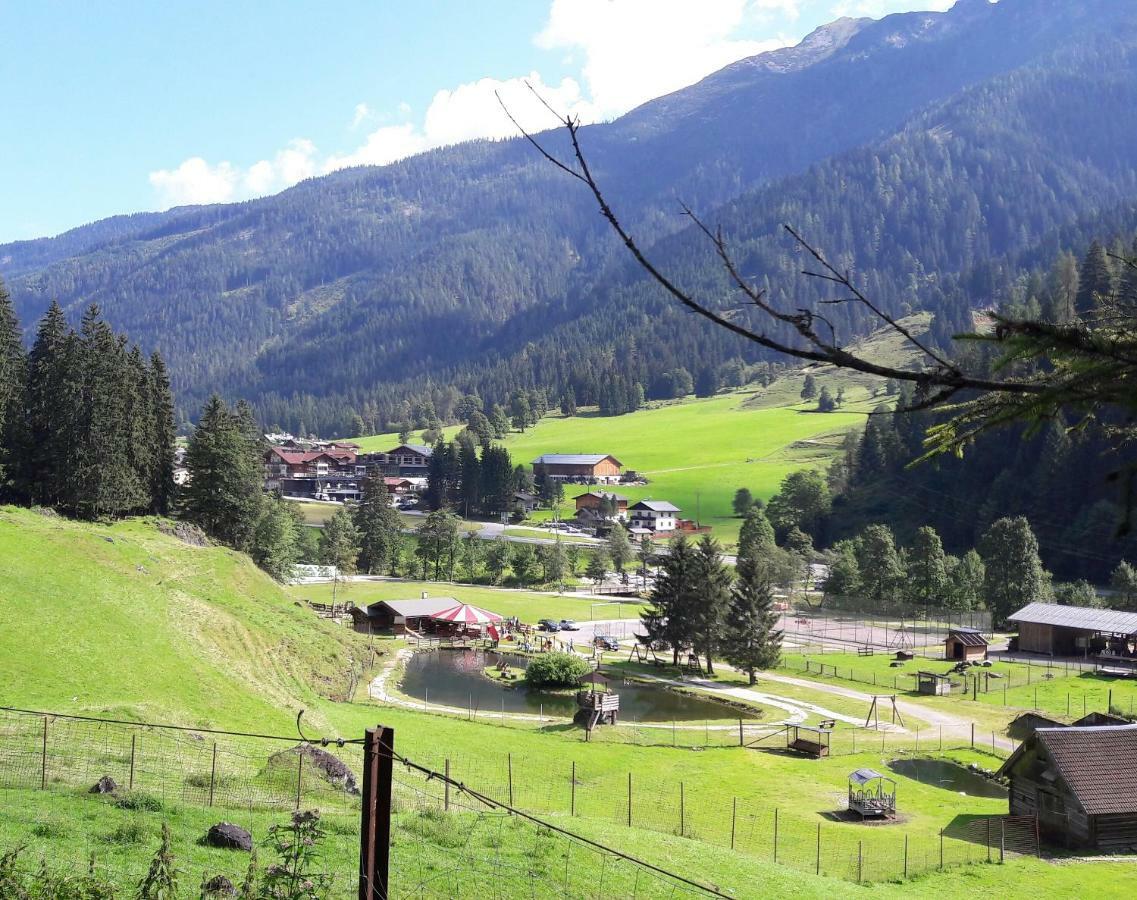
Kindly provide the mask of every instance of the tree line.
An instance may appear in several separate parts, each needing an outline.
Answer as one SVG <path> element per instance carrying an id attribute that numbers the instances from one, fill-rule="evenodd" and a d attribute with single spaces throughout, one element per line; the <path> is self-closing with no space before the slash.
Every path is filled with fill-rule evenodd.
<path id="1" fill-rule="evenodd" d="M 174 404 L 166 368 L 159 353 L 148 358 L 109 327 L 95 303 L 86 309 L 77 330 L 70 327 L 59 304 L 52 303 L 39 323 L 31 349 L 26 351 L 11 299 L 0 282 L 0 500 L 49 507 L 88 520 L 142 513 L 168 514 L 174 506 Z"/>

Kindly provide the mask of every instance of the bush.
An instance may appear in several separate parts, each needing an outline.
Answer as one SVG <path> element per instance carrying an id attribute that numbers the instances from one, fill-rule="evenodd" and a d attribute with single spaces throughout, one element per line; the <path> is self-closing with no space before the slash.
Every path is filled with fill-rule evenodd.
<path id="1" fill-rule="evenodd" d="M 579 679 L 590 671 L 588 662 L 574 654 L 556 652 L 540 655 L 531 661 L 525 671 L 525 681 L 533 687 L 574 687 Z"/>
<path id="2" fill-rule="evenodd" d="M 162 810 L 162 803 L 157 797 L 138 791 L 128 793 L 115 801 L 115 806 L 121 809 L 138 811 L 157 812 Z"/>

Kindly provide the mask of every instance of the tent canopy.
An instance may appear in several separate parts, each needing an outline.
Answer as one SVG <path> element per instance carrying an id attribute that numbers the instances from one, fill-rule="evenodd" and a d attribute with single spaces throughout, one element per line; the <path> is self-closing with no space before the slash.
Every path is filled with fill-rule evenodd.
<path id="1" fill-rule="evenodd" d="M 436 621 L 447 622 L 465 625 L 482 625 L 502 621 L 501 615 L 464 603 L 438 612 L 430 617 Z"/>
<path id="2" fill-rule="evenodd" d="M 873 780 L 880 779 L 892 781 L 889 777 L 868 768 L 863 768 L 857 770 L 850 774 L 849 780 L 858 784 L 863 785 Z"/>

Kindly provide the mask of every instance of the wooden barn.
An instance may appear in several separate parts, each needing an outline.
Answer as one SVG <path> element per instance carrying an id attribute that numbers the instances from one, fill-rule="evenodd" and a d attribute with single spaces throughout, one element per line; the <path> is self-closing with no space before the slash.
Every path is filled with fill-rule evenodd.
<path id="1" fill-rule="evenodd" d="M 1094 655 L 1124 659 L 1137 657 L 1137 613 L 1042 603 L 1031 603 L 1007 618 L 1018 626 L 1017 650 L 1059 656 L 1089 656 Z"/>
<path id="2" fill-rule="evenodd" d="M 428 628 L 432 616 L 457 605 L 461 602 L 452 597 L 424 597 L 418 599 L 377 601 L 364 608 L 354 607 L 350 610 L 354 630 L 363 633 L 391 632 L 402 635 L 408 631 L 421 632 Z"/>
<path id="3" fill-rule="evenodd" d="M 554 480 L 584 483 L 615 483 L 620 481 L 623 464 L 616 458 L 608 454 L 545 454 L 532 461 L 535 477 L 544 477 Z"/>
<path id="4" fill-rule="evenodd" d="M 945 659 L 958 661 L 983 660 L 987 658 L 988 648 L 988 642 L 981 632 L 975 629 L 963 627 L 957 627 L 950 630 L 945 641 Z"/>
<path id="5" fill-rule="evenodd" d="M 1137 846 L 1137 725 L 1042 728 L 1035 730 L 1006 761 L 998 773 L 1008 779 L 1010 786 L 1010 815 L 1037 816 L 1039 828 L 1050 840 L 1066 846 L 1120 852 Z"/>

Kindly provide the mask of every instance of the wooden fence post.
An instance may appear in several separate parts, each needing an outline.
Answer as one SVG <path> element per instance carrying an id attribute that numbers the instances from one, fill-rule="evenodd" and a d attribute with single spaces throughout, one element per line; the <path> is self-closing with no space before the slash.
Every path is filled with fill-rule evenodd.
<path id="1" fill-rule="evenodd" d="M 942 870 L 944 865 L 944 844 L 943 840 L 944 836 L 944 832 L 942 827 L 939 834 L 939 852 L 940 858 L 939 865 L 939 869 Z"/>
<path id="2" fill-rule="evenodd" d="M 358 900 L 387 900 L 389 893 L 389 869 L 390 825 L 393 773 L 394 729 L 380 726 L 365 731 L 361 821 L 360 874 Z"/>
<path id="3" fill-rule="evenodd" d="M 48 720 L 46 715 L 43 720 L 42 746 L 41 761 L 41 790 L 46 788 L 47 756 L 48 732 Z"/>
<path id="4" fill-rule="evenodd" d="M 778 808 L 775 808 L 774 813 L 774 833 L 773 862 L 777 864 L 778 848 L 779 826 L 779 812 Z"/>
<path id="5" fill-rule="evenodd" d="M 507 756 L 508 797 L 509 799 L 509 804 L 512 808 L 514 804 L 513 783 L 512 772 L 512 757 L 510 752 Z"/>
<path id="6" fill-rule="evenodd" d="M 575 774 L 576 766 L 575 761 L 572 762 L 571 783 L 570 816 L 575 816 L 575 804 L 576 782 Z"/>
<path id="7" fill-rule="evenodd" d="M 449 811 L 450 805 L 450 758 L 445 758 L 445 764 L 444 799 L 444 811 Z"/>
<path id="8" fill-rule="evenodd" d="M 816 863 L 815 874 L 820 875 L 821 842 L 821 823 L 818 821 L 817 828 L 816 857 Z"/>
<path id="9" fill-rule="evenodd" d="M 131 743 L 131 750 L 130 765 L 128 783 L 128 790 L 133 790 L 134 784 L 135 763 L 136 749 L 136 734 L 132 734 Z"/>
<path id="10" fill-rule="evenodd" d="M 683 782 L 679 782 L 680 794 L 680 835 L 685 837 L 685 795 Z"/>
<path id="11" fill-rule="evenodd" d="M 970 741 L 971 749 L 974 749 L 974 740 L 975 724 L 973 721 L 971 724 L 971 737 Z"/>
<path id="12" fill-rule="evenodd" d="M 630 770 L 628 773 L 628 789 L 627 812 L 627 826 L 631 828 L 632 822 L 632 774 Z"/>
<path id="13" fill-rule="evenodd" d="M 986 839 L 987 861 L 989 864 L 991 861 L 991 820 L 989 816 L 986 819 Z"/>
<path id="14" fill-rule="evenodd" d="M 905 832 L 904 847 L 904 878 L 908 879 L 908 834 Z"/>
<path id="15" fill-rule="evenodd" d="M 858 843 L 857 872 L 857 883 L 861 883 L 863 876 L 863 842 L 859 840 Z"/>
<path id="16" fill-rule="evenodd" d="M 740 717 L 739 722 L 739 742 L 740 746 L 744 746 L 744 740 L 743 721 Z"/>
<path id="17" fill-rule="evenodd" d="M 1000 818 L 1000 864 L 1004 863 L 1005 859 L 1005 819 Z"/>
<path id="18" fill-rule="evenodd" d="M 210 778 L 209 791 L 208 806 L 212 807 L 214 802 L 214 798 L 217 756 L 217 744 L 213 741 L 212 751 L 211 774 Z"/>
<path id="19" fill-rule="evenodd" d="M 299 810 L 301 805 L 302 789 L 303 761 L 303 743 L 298 748 L 298 764 L 295 809 Z"/>
<path id="20" fill-rule="evenodd" d="M 737 804 L 737 796 L 732 799 L 731 837 L 731 851 L 735 849 L 736 826 Z"/>

